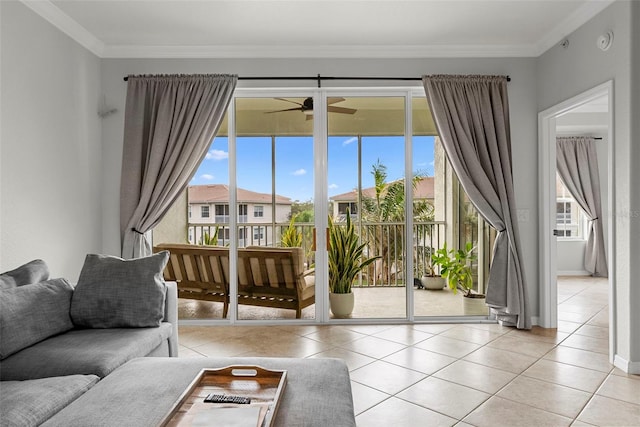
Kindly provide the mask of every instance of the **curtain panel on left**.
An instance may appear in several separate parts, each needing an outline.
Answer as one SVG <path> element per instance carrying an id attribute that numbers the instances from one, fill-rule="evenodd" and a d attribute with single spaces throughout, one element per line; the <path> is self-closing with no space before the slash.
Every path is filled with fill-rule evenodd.
<path id="1" fill-rule="evenodd" d="M 144 234 L 158 224 L 178 196 L 186 187 L 205 155 L 222 122 L 237 83 L 237 75 L 144 75 L 128 77 L 124 132 L 121 183 L 120 218 L 122 249 L 122 257 L 126 259 L 141 257 L 151 253 L 151 246 Z"/>

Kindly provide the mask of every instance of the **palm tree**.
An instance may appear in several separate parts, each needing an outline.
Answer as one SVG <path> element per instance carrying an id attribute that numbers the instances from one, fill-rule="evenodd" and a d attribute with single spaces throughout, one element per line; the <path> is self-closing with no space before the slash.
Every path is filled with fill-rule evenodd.
<path id="1" fill-rule="evenodd" d="M 384 223 L 404 223 L 405 217 L 405 187 L 403 179 L 387 182 L 387 167 L 378 160 L 372 167 L 371 173 L 374 179 L 374 197 L 362 197 L 362 221 L 375 223 L 365 228 L 374 251 L 380 254 L 381 271 L 379 277 L 385 283 L 389 283 L 391 276 L 392 260 L 402 260 L 404 233 L 398 232 L 399 228 L 393 225 L 385 226 Z M 433 206 L 425 200 L 414 201 L 413 212 L 415 221 L 432 221 L 434 216 Z M 415 172 L 412 178 L 413 189 L 426 175 L 420 172 Z M 396 264 L 396 270 L 400 270 L 402 266 Z"/>

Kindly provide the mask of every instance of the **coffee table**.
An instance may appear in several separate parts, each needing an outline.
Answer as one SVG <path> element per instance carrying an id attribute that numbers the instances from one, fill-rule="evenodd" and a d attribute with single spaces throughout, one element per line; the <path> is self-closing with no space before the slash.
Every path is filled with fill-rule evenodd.
<path id="1" fill-rule="evenodd" d="M 273 425 L 280 427 L 356 427 L 349 373 L 346 365 L 339 359 L 251 358 L 161 358 L 149 357 L 135 359 L 121 366 L 68 406 L 46 422 L 43 426 L 119 426 L 156 427 L 200 371 L 209 368 L 220 368 L 232 365 L 260 366 L 267 369 L 287 371 L 287 383 Z"/>

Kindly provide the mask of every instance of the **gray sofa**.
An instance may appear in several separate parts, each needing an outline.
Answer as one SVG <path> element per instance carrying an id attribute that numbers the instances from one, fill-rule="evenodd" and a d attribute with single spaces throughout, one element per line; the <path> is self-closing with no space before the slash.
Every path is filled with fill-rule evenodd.
<path id="1" fill-rule="evenodd" d="M 166 283 L 165 303 L 160 324 L 156 327 L 110 327 L 92 328 L 72 325 L 70 329 L 52 334 L 18 350 L 5 340 L 5 328 L 10 334 L 15 322 L 29 323 L 25 318 L 50 319 L 46 327 L 39 320 L 26 329 L 31 336 L 39 336 L 68 322 L 63 315 L 66 309 L 73 319 L 83 323 L 92 310 L 83 313 L 82 304 L 73 306 L 75 295 L 86 291 L 85 265 L 78 284 L 74 289 L 61 279 L 47 280 L 49 275 L 20 280 L 40 282 L 27 285 L 15 283 L 0 275 L 0 316 L 2 320 L 0 375 L 0 426 L 118 427 L 123 426 L 156 427 L 202 368 L 220 368 L 232 365 L 257 365 L 269 369 L 288 370 L 287 385 L 273 424 L 278 427 L 356 427 L 349 374 L 344 362 L 337 359 L 235 358 L 206 358 L 142 357 L 138 356 L 177 356 L 177 288 L 174 282 Z M 14 295 L 35 293 L 32 307 L 28 316 L 16 309 Z M 116 283 L 106 286 L 100 285 L 109 291 L 104 295 L 117 300 L 118 288 Z M 106 318 L 98 313 L 97 318 L 89 321 L 101 324 L 119 316 L 112 313 Z M 110 268 L 112 281 L 128 281 Z M 132 315 L 139 314 L 141 301 L 137 301 Z M 60 322 L 53 321 L 56 316 L 63 318 Z M 139 319 L 134 318 L 126 321 L 137 323 Z M 102 292 L 94 288 L 92 294 Z M 96 273 L 105 274 L 101 268 Z"/>
<path id="2" fill-rule="evenodd" d="M 157 326 L 137 327 L 100 327 L 78 326 L 83 320 L 82 314 L 72 317 L 74 294 L 77 290 L 64 279 L 49 279 L 47 265 L 39 259 L 0 276 L 0 414 L 0 426 L 24 426 L 39 425 L 90 389 L 100 380 L 128 361 L 138 357 L 153 356 L 177 356 L 177 288 L 175 283 L 163 283 L 159 294 L 163 300 L 160 305 L 162 312 Z M 82 301 L 76 301 L 76 308 L 82 308 Z"/>

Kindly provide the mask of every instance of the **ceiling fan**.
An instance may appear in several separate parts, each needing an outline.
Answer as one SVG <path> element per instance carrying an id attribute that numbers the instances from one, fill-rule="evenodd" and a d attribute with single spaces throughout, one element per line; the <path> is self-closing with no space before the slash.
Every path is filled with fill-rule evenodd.
<path id="1" fill-rule="evenodd" d="M 289 111 L 301 111 L 307 115 L 306 120 L 311 120 L 313 117 L 313 98 L 308 96 L 302 103 L 288 99 L 282 98 L 273 98 L 292 103 L 299 106 L 291 108 L 265 112 L 268 113 L 273 113 Z M 339 97 L 327 97 L 327 111 L 330 112 L 346 114 L 353 114 L 358 110 L 350 108 L 335 106 L 333 104 L 345 101 L 345 98 Z"/>

